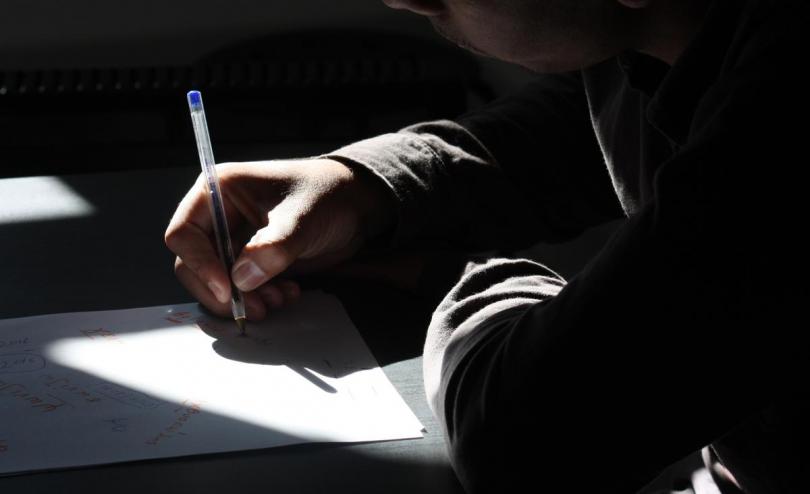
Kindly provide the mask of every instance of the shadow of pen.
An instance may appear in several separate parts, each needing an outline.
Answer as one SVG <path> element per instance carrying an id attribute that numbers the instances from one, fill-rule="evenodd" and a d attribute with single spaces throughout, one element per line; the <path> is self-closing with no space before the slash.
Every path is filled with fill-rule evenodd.
<path id="1" fill-rule="evenodd" d="M 235 325 L 228 324 L 228 322 L 210 317 L 202 317 L 195 322 L 207 334 L 216 340 L 212 344 L 213 350 L 221 357 L 240 362 L 263 365 L 285 366 L 325 392 L 337 394 L 337 390 L 317 375 L 331 375 L 336 378 L 341 377 L 329 361 L 314 353 L 306 342 L 296 339 L 277 337 L 256 330 L 240 335 Z"/>

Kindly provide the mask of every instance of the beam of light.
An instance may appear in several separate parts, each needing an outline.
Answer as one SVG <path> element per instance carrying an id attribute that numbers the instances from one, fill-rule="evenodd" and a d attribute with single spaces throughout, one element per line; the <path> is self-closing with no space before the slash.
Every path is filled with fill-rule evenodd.
<path id="1" fill-rule="evenodd" d="M 262 400 L 256 395 L 253 400 L 245 398 L 255 394 L 262 396 L 282 391 L 287 387 L 301 390 L 294 382 L 280 387 L 280 381 L 300 379 L 288 367 L 252 365 L 266 368 L 268 383 L 262 387 L 259 381 L 245 381 L 242 377 L 245 364 L 216 357 L 210 345 L 210 339 L 198 332 L 199 337 L 190 339 L 186 328 L 162 327 L 119 335 L 107 332 L 98 338 L 110 338 L 106 349 L 85 337 L 60 339 L 49 343 L 45 348 L 45 357 L 52 363 L 93 376 L 115 387 L 122 393 L 131 392 L 152 403 L 147 409 L 162 407 L 166 404 L 179 404 L 190 400 L 202 403 L 204 410 L 241 422 L 314 440 L 333 440 L 328 431 L 308 430 L 304 411 L 321 409 L 324 403 L 314 395 L 319 389 L 312 387 L 306 389 L 312 393 L 298 394 L 294 397 L 305 405 L 300 408 L 274 406 L 272 417 L 266 410 L 272 400 Z M 254 406 L 248 405 L 249 401 L 255 401 Z"/>
<path id="2" fill-rule="evenodd" d="M 92 205 L 57 177 L 48 176 L 30 177 L 0 179 L 0 225 L 92 216 L 96 211 Z"/>
<path id="3" fill-rule="evenodd" d="M 120 319 L 118 330 L 107 330 L 100 320 L 83 336 L 54 339 L 45 346 L 43 356 L 53 364 L 92 376 L 111 385 L 119 402 L 126 390 L 135 391 L 138 404 L 151 401 L 162 410 L 165 403 L 199 402 L 203 414 L 209 412 L 286 436 L 292 436 L 310 441 L 349 441 L 419 437 L 421 426 L 379 369 L 370 354 L 359 352 L 361 340 L 353 341 L 334 328 L 327 332 L 319 325 L 307 335 L 292 313 L 275 321 L 275 325 L 258 327 L 245 339 L 233 331 L 214 328 L 208 330 L 221 335 L 216 339 L 194 323 L 200 316 L 189 312 L 171 313 L 171 307 L 162 320 L 140 321 Z M 228 348 L 216 350 L 229 340 L 233 344 Z M 312 341 L 327 340 L 323 346 Z M 292 443 L 281 438 L 282 445 Z"/>
<path id="4" fill-rule="evenodd" d="M 206 316 L 195 304 L 64 314 L 0 320 L 0 338 L 4 347 L 0 360 L 0 429 L 13 461 L 0 461 L 0 473 L 264 448 L 310 442 L 347 442 L 420 438 L 424 429 L 383 373 L 337 300 L 319 293 L 308 293 L 297 305 L 252 325 L 247 335 L 241 336 L 232 322 Z"/>

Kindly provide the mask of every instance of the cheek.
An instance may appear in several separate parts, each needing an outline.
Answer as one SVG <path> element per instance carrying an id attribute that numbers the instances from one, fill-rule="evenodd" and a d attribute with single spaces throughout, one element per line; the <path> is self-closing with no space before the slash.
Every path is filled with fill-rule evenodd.
<path id="1" fill-rule="evenodd" d="M 456 11 L 431 19 L 436 29 L 457 44 L 472 51 L 526 67 L 537 72 L 556 72 L 576 70 L 605 58 L 605 52 L 611 48 L 598 41 L 596 36 L 578 24 L 549 12 L 482 10 Z"/>

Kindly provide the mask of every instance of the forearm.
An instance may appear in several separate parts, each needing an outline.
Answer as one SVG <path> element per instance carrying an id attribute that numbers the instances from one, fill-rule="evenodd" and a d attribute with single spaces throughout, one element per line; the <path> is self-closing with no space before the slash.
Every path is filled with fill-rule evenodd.
<path id="1" fill-rule="evenodd" d="M 388 134 L 350 145 L 326 156 L 362 165 L 371 170 L 396 198 L 399 213 L 394 243 L 405 243 L 415 239 L 438 238 L 471 250 L 526 247 L 540 240 L 553 241 L 573 236 L 589 226 L 609 220 L 621 214 L 591 128 L 585 100 L 578 80 L 560 76 L 563 82 L 527 88 L 524 92 L 496 102 L 484 109 L 452 121 L 445 120 L 414 125 L 394 134 Z"/>
<path id="2" fill-rule="evenodd" d="M 768 384 L 782 375 L 771 349 L 778 336 L 758 339 L 756 330 L 764 322 L 754 294 L 734 309 L 717 303 L 724 288 L 717 286 L 717 293 L 700 293 L 695 289 L 707 275 L 678 263 L 672 252 L 639 242 L 638 223 L 625 225 L 604 254 L 567 285 L 535 263 L 503 259 L 473 266 L 439 306 L 431 322 L 425 348 L 424 373 L 429 402 L 443 426 L 454 467 L 470 492 L 518 489 L 528 478 L 541 482 L 553 493 L 574 484 L 586 491 L 634 492 L 670 463 L 708 443 L 763 404 L 771 391 Z M 719 388 L 699 385 L 707 368 L 734 369 L 734 381 Z M 735 362 L 758 362 L 768 369 L 740 368 Z M 729 310 L 744 311 L 747 304 L 750 318 L 729 316 Z M 624 468 L 622 477 L 610 474 Z"/>

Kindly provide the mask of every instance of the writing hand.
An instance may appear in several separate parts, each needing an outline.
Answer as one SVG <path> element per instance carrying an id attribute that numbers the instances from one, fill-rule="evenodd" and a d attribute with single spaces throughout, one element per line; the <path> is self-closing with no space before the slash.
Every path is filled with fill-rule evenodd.
<path id="1" fill-rule="evenodd" d="M 395 205 L 385 186 L 366 172 L 354 170 L 337 161 L 323 159 L 218 164 L 217 168 L 227 217 L 235 250 L 241 248 L 231 274 L 236 285 L 244 292 L 248 319 L 264 319 L 268 309 L 280 307 L 297 299 L 300 289 L 296 282 L 278 275 L 310 272 L 332 266 L 351 257 L 369 239 L 393 223 Z M 230 316 L 229 278 L 216 252 L 204 178 L 200 177 L 180 203 L 165 233 L 166 246 L 176 255 L 175 270 L 177 277 L 190 293 L 211 311 L 224 317 Z"/>

